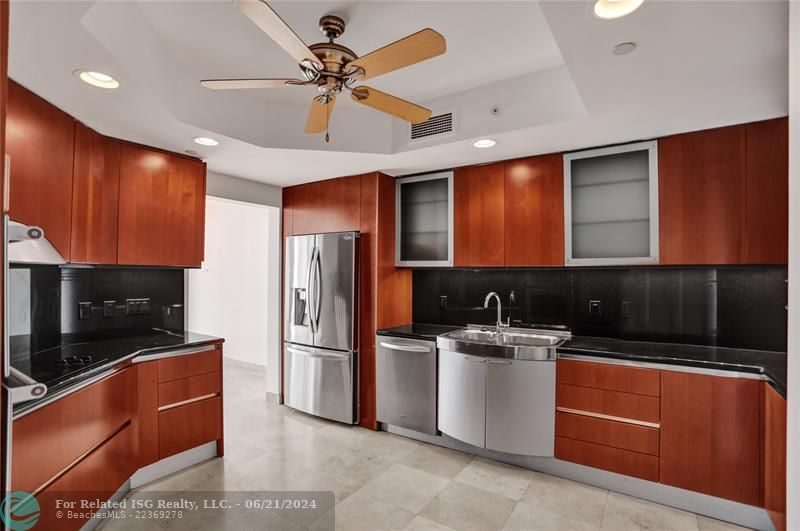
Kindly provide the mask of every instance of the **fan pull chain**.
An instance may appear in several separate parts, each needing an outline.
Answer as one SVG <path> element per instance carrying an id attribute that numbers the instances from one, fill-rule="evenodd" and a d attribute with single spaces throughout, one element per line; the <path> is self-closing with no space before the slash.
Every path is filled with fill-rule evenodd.
<path id="1" fill-rule="evenodd" d="M 330 119 L 330 99 L 327 104 L 326 107 L 327 118 L 326 123 L 326 134 L 325 139 L 326 143 L 328 143 L 330 139 L 329 131 Z"/>

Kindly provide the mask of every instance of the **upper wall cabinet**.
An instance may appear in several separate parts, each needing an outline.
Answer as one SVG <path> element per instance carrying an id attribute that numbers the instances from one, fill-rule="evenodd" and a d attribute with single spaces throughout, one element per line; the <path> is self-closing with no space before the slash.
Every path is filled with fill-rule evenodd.
<path id="1" fill-rule="evenodd" d="M 786 264 L 788 251 L 788 127 L 786 118 L 671 136 L 660 140 L 661 264 Z"/>
<path id="2" fill-rule="evenodd" d="M 760 122 L 745 125 L 746 143 L 746 207 L 742 256 L 742 262 L 749 264 L 788 264 L 788 117 Z"/>
<path id="3" fill-rule="evenodd" d="M 453 266 L 453 219 L 454 215 L 453 184 L 453 171 L 448 171 L 420 176 L 396 179 L 397 215 L 397 235 L 396 266 Z"/>
<path id="4" fill-rule="evenodd" d="M 291 233 L 296 235 L 328 232 L 334 232 L 355 231 L 360 229 L 361 222 L 360 217 L 361 176 L 349 176 L 310 183 L 292 187 L 286 199 L 290 199 L 290 204 L 284 205 L 291 213 Z"/>
<path id="5" fill-rule="evenodd" d="M 44 230 L 46 236 L 64 258 L 70 261 L 70 235 L 72 203 L 73 156 L 75 123 L 73 118 L 13 81 L 9 80 L 6 129 L 6 152 L 10 156 L 9 209 L 11 218 L 22 223 L 39 226 Z"/>
<path id="6" fill-rule="evenodd" d="M 504 179 L 505 165 L 501 163 L 457 168 L 454 175 L 454 224 L 453 228 L 454 238 L 454 265 L 458 267 L 503 266 L 505 262 L 504 251 L 505 216 L 504 212 L 505 206 Z"/>
<path id="7" fill-rule="evenodd" d="M 505 225 L 504 244 L 505 266 L 510 267 L 535 266 L 562 266 L 564 262 L 564 241 L 563 158 L 561 154 L 550 154 L 505 162 L 505 196 L 504 207 Z"/>
<path id="8" fill-rule="evenodd" d="M 124 143 L 121 147 L 119 179 L 119 218 L 118 263 L 128 265 L 200 266 L 203 258 L 205 195 L 205 163 L 196 160 L 152 150 Z"/>
<path id="9" fill-rule="evenodd" d="M 650 141 L 571 153 L 564 155 L 564 213 L 565 265 L 577 265 L 658 264 L 658 150 L 656 141 Z"/>
<path id="10" fill-rule="evenodd" d="M 745 206 L 746 144 L 746 126 L 733 126 L 666 137 L 660 140 L 659 171 L 660 175 L 661 247 L 661 264 L 740 264 Z"/>
<path id="11" fill-rule="evenodd" d="M 120 142 L 99 134 L 80 123 L 76 123 L 75 134 L 75 149 L 73 175 L 71 249 L 71 262 L 76 263 L 109 264 L 117 263 L 118 209 L 119 195 Z"/>

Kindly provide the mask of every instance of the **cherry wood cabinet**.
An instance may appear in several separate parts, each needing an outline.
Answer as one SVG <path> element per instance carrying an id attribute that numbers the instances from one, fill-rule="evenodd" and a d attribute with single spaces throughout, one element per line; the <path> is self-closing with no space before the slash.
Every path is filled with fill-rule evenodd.
<path id="1" fill-rule="evenodd" d="M 788 120 L 782 118 L 665 137 L 659 140 L 660 264 L 786 264 L 788 253 Z"/>
<path id="2" fill-rule="evenodd" d="M 163 459 L 207 442 L 214 441 L 222 438 L 222 397 L 215 397 L 159 411 L 159 429 L 158 433 L 159 447 L 159 458 Z"/>
<path id="3" fill-rule="evenodd" d="M 73 466 L 69 471 L 35 496 L 41 507 L 40 518 L 36 528 L 69 531 L 81 529 L 83 525 L 89 518 L 91 510 L 79 509 L 86 500 L 106 500 L 112 497 L 123 484 L 127 481 L 137 468 L 132 451 L 134 434 L 131 425 L 127 424 Z M 74 503 L 73 515 L 65 517 L 63 508 L 65 503 Z"/>
<path id="4" fill-rule="evenodd" d="M 746 206 L 742 256 L 742 262 L 750 264 L 788 264 L 788 117 L 779 119 L 750 123 L 745 126 L 746 136 Z"/>
<path id="5" fill-rule="evenodd" d="M 13 489 L 35 493 L 60 475 L 77 460 L 130 422 L 133 416 L 136 397 L 136 369 L 127 368 L 85 388 L 20 418 L 13 423 L 12 484 Z"/>
<path id="6" fill-rule="evenodd" d="M 564 262 L 564 211 L 563 156 L 559 154 L 542 155 L 505 162 L 505 179 L 504 214 L 505 223 L 504 244 L 505 266 L 510 267 L 533 266 L 562 266 Z"/>
<path id="7" fill-rule="evenodd" d="M 199 266 L 203 258 L 204 219 L 205 213 L 205 162 L 153 150 L 125 143 L 121 148 L 119 179 L 119 217 L 118 264 L 131 265 Z"/>
<path id="8" fill-rule="evenodd" d="M 454 265 L 458 267 L 471 266 L 501 267 L 505 264 L 504 251 L 505 217 L 504 212 L 505 184 L 504 179 L 505 163 L 472 166 L 456 169 L 454 173 L 453 195 L 454 211 Z"/>
<path id="9" fill-rule="evenodd" d="M 11 158 L 11 167 L 9 189 L 10 217 L 16 221 L 42 227 L 48 239 L 66 260 L 70 260 L 70 241 L 75 123 L 73 118 L 33 93 L 13 81 L 9 81 L 6 123 L 6 152 Z"/>
<path id="10" fill-rule="evenodd" d="M 80 123 L 75 124 L 75 143 L 73 177 L 71 241 L 71 263 L 116 264 L 117 260 L 120 148 L 120 143 L 110 138 L 103 136 Z"/>
<path id="11" fill-rule="evenodd" d="M 361 225 L 360 207 L 361 185 L 361 175 L 326 180 L 297 186 L 291 188 L 292 234 L 309 234 L 313 233 L 353 231 L 359 230 Z"/>
<path id="12" fill-rule="evenodd" d="M 555 447 L 555 457 L 564 460 L 621 474 L 651 481 L 658 481 L 659 473 L 659 460 L 656 456 L 570 438 L 557 436 Z"/>
<path id="13" fill-rule="evenodd" d="M 134 431 L 134 452 L 139 468 L 152 464 L 159 460 L 158 453 L 158 410 L 159 404 L 158 361 L 148 361 L 137 364 L 138 377 L 137 388 L 137 395 L 138 399 L 133 421 Z"/>
<path id="14" fill-rule="evenodd" d="M 761 464 L 761 395 L 763 383 L 755 380 L 731 378 L 666 371 L 662 371 L 660 469 L 660 481 L 665 484 L 757 506 L 761 505 Z"/>
<path id="15" fill-rule="evenodd" d="M 764 456 L 763 475 L 763 488 L 764 506 L 778 531 L 786 531 L 786 507 L 787 425 L 787 401 L 769 385 L 763 383 L 764 427 L 763 452 Z"/>
<path id="16" fill-rule="evenodd" d="M 630 367 L 607 363 L 558 359 L 556 374 L 556 423 L 555 458 L 652 481 L 659 481 L 661 374 L 658 370 Z"/>
<path id="17" fill-rule="evenodd" d="M 660 214 L 659 220 L 660 264 L 735 264 L 741 261 L 743 214 L 745 210 L 746 135 L 744 126 L 732 126 L 666 137 L 659 140 L 659 192 Z"/>

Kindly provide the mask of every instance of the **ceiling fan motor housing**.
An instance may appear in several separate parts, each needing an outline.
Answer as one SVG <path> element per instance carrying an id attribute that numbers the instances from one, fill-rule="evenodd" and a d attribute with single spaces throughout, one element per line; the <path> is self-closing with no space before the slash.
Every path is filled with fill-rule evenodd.
<path id="1" fill-rule="evenodd" d="M 340 17 L 333 15 L 325 15 L 319 19 L 319 27 L 324 36 L 331 40 L 336 39 L 344 33 L 345 29 L 345 21 Z"/>

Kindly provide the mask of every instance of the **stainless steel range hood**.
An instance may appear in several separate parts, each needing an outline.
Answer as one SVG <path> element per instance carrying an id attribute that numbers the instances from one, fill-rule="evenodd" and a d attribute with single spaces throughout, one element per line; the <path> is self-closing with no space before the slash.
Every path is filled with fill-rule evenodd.
<path id="1" fill-rule="evenodd" d="M 46 238 L 42 228 L 34 226 L 30 226 L 11 220 L 5 216 L 8 247 L 8 259 L 10 263 L 15 264 L 21 263 L 26 264 L 59 265 L 67 263 L 51 243 Z"/>

